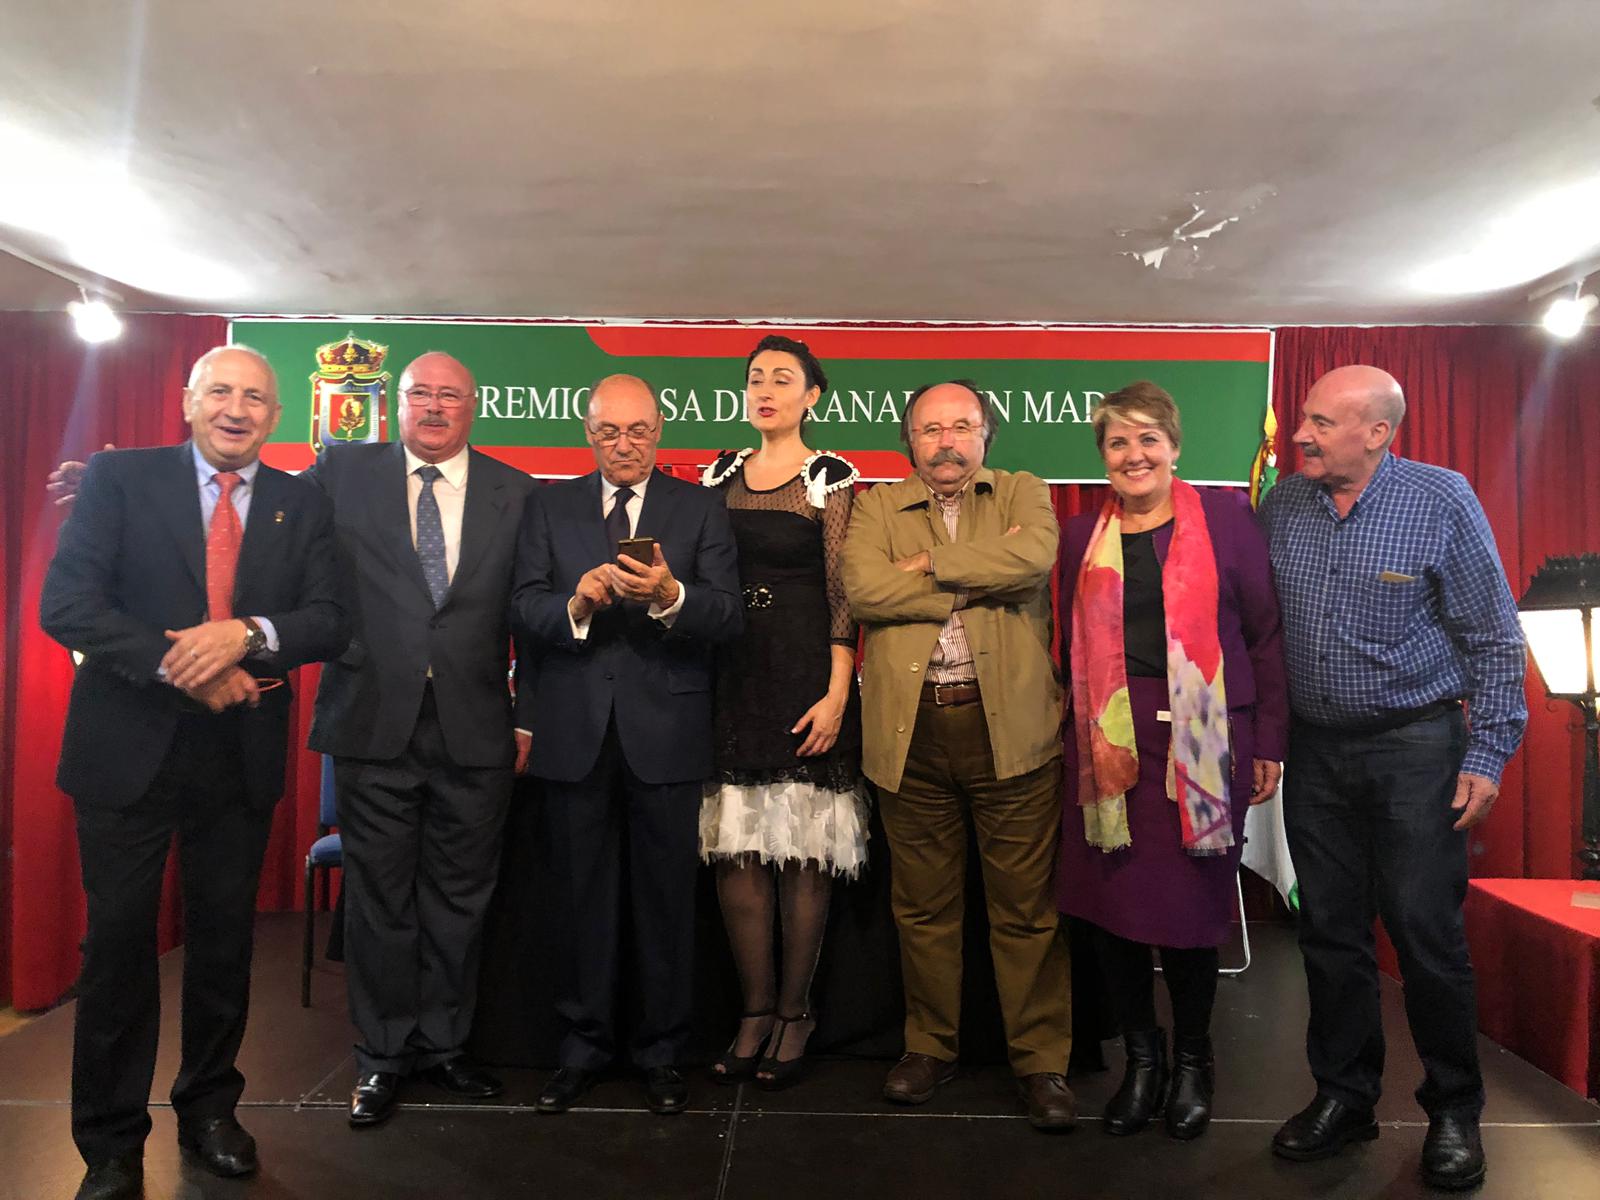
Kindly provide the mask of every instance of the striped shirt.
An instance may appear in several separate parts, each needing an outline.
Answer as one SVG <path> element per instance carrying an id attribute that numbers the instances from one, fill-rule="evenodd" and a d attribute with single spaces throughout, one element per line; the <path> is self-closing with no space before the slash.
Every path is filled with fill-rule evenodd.
<path id="1" fill-rule="evenodd" d="M 954 609 L 940 631 L 936 645 L 929 657 L 927 679 L 938 684 L 976 682 L 976 669 L 960 612 L 968 599 L 966 589 L 958 589 Z M 942 521 L 951 542 L 956 541 L 962 500 L 964 489 L 949 498 L 929 490 L 933 504 Z"/>
<path id="2" fill-rule="evenodd" d="M 1447 469 L 1386 455 L 1348 514 L 1341 519 L 1327 491 L 1301 474 L 1285 478 L 1267 494 L 1261 512 L 1283 616 L 1291 708 L 1296 717 L 1320 726 L 1357 728 L 1440 701 L 1460 699 L 1469 703 L 1470 739 L 1461 770 L 1497 780 L 1520 742 L 1527 717 L 1523 688 L 1525 645 L 1514 602 L 1483 509 L 1463 476 Z"/>

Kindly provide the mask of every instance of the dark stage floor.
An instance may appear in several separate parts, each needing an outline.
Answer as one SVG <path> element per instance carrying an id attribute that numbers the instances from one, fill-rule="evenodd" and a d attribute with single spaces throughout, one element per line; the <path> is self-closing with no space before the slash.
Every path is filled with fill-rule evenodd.
<path id="1" fill-rule="evenodd" d="M 1276 1124 L 1311 1097 L 1303 1059 L 1304 984 L 1290 930 L 1254 925 L 1255 962 L 1246 973 L 1221 984 L 1215 1030 L 1220 1074 L 1215 1121 L 1203 1140 L 1179 1145 L 1155 1129 L 1125 1140 L 1102 1136 L 1097 1113 L 1120 1073 L 1120 1052 L 1108 1043 L 1112 1071 L 1072 1080 L 1086 1117 L 1076 1135 L 1051 1137 L 1032 1132 L 1021 1118 L 1002 1067 L 966 1073 L 920 1110 L 891 1110 L 876 1098 L 885 1063 L 825 1060 L 799 1088 L 777 1095 L 695 1081 L 693 1110 L 676 1118 L 653 1117 L 630 1079 L 596 1087 L 584 1107 L 558 1117 L 540 1117 L 530 1108 L 545 1073 L 508 1071 L 508 1095 L 491 1104 L 456 1103 L 420 1084 L 388 1125 L 356 1134 L 346 1126 L 343 1107 L 353 1071 L 338 968 L 319 964 L 312 1010 L 298 1007 L 298 918 L 264 916 L 259 927 L 254 1009 L 240 1064 L 249 1081 L 240 1117 L 259 1141 L 264 1171 L 254 1182 L 224 1183 L 180 1163 L 166 1092 L 176 1068 L 179 951 L 163 960 L 164 1015 L 153 1133 L 146 1152 L 148 1198 L 417 1197 L 821 1197 L 1148 1197 L 1196 1200 L 1206 1197 L 1400 1197 L 1432 1195 L 1415 1176 L 1424 1125 L 1410 1095 L 1421 1073 L 1404 1031 L 1398 986 L 1386 983 L 1385 1014 L 1391 1036 L 1381 1138 L 1330 1161 L 1296 1166 L 1272 1158 L 1267 1145 Z M 1600 1194 L 1600 1109 L 1488 1041 L 1481 1042 L 1490 1096 L 1483 1129 L 1490 1169 L 1482 1197 L 1593 1199 Z M 53 1200 L 70 1197 L 83 1171 L 69 1137 L 67 1104 L 72 1014 L 69 1005 L 0 1040 L 0 1199 Z"/>

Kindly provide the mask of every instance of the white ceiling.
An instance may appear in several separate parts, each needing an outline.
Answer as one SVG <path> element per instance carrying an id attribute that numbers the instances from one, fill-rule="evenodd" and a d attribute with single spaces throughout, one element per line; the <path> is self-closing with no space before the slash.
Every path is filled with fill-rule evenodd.
<path id="1" fill-rule="evenodd" d="M 0 242 L 109 279 L 140 306 L 187 311 L 1247 323 L 1530 320 L 1527 277 L 1464 296 L 1431 296 L 1409 282 L 1420 269 L 1480 244 L 1504 214 L 1555 189 L 1600 182 L 1600 3 L 1595 0 L 1003 0 L 642 0 L 272 0 L 0 1 Z M 0 308 L 54 306 L 57 291 L 0 253 Z M 1156 269 L 1129 255 L 1155 250 L 1190 213 L 1192 196 L 1205 211 L 1186 231 L 1214 235 L 1175 243 Z M 1527 268 L 1540 277 L 1600 250 L 1600 204 L 1589 244 Z"/>

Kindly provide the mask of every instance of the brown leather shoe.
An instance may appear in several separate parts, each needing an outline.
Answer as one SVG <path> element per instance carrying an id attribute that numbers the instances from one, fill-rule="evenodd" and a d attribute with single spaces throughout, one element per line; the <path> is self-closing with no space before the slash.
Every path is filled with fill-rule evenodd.
<path id="1" fill-rule="evenodd" d="M 1017 1082 L 1019 1091 L 1027 1107 L 1029 1124 L 1036 1130 L 1051 1132 L 1070 1132 L 1076 1128 L 1077 1120 L 1075 1097 L 1061 1073 L 1042 1072 L 1019 1077 Z"/>
<path id="2" fill-rule="evenodd" d="M 938 1087 L 954 1079 L 957 1072 L 957 1063 L 916 1052 L 908 1052 L 888 1072 L 882 1092 L 884 1098 L 890 1102 L 906 1105 L 920 1105 L 930 1100 Z"/>

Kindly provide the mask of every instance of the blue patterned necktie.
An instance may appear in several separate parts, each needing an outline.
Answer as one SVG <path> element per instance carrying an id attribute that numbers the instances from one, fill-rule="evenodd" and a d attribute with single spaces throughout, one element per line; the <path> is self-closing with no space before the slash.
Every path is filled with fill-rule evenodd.
<path id="1" fill-rule="evenodd" d="M 417 501 L 416 522 L 417 552 L 436 609 L 442 607 L 449 588 L 446 548 L 442 520 L 433 489 L 435 481 L 443 474 L 437 466 L 424 465 L 415 472 L 422 481 L 422 488 Z"/>

